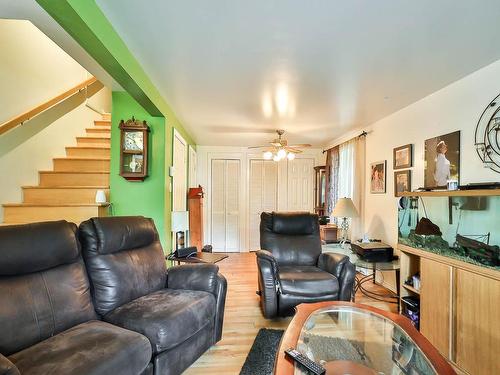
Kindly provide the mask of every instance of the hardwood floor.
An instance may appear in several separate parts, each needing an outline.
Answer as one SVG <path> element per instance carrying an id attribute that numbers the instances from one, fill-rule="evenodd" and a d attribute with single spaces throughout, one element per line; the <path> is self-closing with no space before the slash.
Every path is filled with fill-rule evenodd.
<path id="1" fill-rule="evenodd" d="M 268 320 L 263 317 L 260 309 L 259 298 L 256 294 L 257 287 L 257 267 L 254 253 L 231 253 L 228 258 L 218 263 L 221 273 L 227 278 L 228 284 L 223 333 L 223 339 L 202 356 L 183 374 L 188 375 L 203 374 L 232 375 L 238 375 L 259 329 L 264 328 L 286 329 L 291 319 L 287 318 Z M 358 292 L 356 296 L 356 302 L 368 304 L 382 309 L 395 312 L 396 305 L 372 300 Z M 381 286 L 366 284 L 367 288 L 374 290 L 383 290 Z"/>

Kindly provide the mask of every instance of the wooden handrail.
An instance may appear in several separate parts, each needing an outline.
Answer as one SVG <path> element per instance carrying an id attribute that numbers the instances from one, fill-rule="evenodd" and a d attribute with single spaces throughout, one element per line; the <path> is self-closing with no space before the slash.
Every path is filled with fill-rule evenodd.
<path id="1" fill-rule="evenodd" d="M 14 128 L 28 120 L 36 116 L 42 112 L 55 105 L 67 98 L 75 94 L 85 88 L 98 81 L 94 76 L 84 81 L 59 95 L 29 110 L 1 124 L 0 125 L 0 135 Z"/>

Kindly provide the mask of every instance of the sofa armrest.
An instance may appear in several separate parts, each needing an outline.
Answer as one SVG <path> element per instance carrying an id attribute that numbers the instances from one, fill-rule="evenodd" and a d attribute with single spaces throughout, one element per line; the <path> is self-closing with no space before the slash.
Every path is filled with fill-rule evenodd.
<path id="1" fill-rule="evenodd" d="M 188 264 L 171 267 L 167 271 L 167 281 L 166 288 L 173 289 L 196 290 L 209 292 L 215 295 L 216 293 L 217 282 L 218 266 L 211 264 Z"/>
<path id="2" fill-rule="evenodd" d="M 7 358 L 1 354 L 0 355 L 0 375 L 20 375 L 20 373 L 16 366 Z"/>
<path id="3" fill-rule="evenodd" d="M 278 266 L 276 260 L 270 251 L 263 250 L 256 251 L 258 270 L 258 276 L 259 292 L 261 301 L 261 305 L 263 313 L 266 318 L 273 318 L 277 316 L 278 312 L 278 300 L 277 295 L 281 290 L 280 286 Z"/>
<path id="4" fill-rule="evenodd" d="M 213 264 L 190 264 L 171 267 L 167 270 L 167 282 L 166 287 L 170 289 L 195 290 L 208 292 L 214 294 L 216 301 L 216 310 L 214 336 L 214 343 L 219 341 L 222 337 L 222 332 L 225 304 L 227 289 L 227 281 L 223 275 L 218 272 L 219 268 Z"/>
<path id="5" fill-rule="evenodd" d="M 319 268 L 337 277 L 339 284 L 339 300 L 348 301 L 352 300 L 355 277 L 355 266 L 350 261 L 348 256 L 336 253 L 322 253 L 318 259 L 318 268 Z"/>

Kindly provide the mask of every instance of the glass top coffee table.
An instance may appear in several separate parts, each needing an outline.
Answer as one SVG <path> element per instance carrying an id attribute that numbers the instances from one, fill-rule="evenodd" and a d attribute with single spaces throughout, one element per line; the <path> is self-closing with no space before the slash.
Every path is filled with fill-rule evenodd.
<path id="1" fill-rule="evenodd" d="M 311 304 L 302 304 L 297 307 L 295 315 L 282 339 L 276 360 L 275 375 L 306 375 L 307 371 L 284 355 L 284 351 L 289 348 L 295 348 L 304 355 L 325 367 L 327 375 L 353 374 L 366 375 L 392 375 L 407 374 L 420 375 L 443 374 L 455 374 L 454 370 L 425 337 L 420 334 L 405 317 L 369 306 L 347 302 L 323 302 Z"/>

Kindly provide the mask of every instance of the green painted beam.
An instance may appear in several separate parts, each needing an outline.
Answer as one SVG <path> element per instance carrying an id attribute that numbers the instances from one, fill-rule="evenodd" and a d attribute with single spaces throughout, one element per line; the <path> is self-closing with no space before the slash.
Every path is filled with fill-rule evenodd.
<path id="1" fill-rule="evenodd" d="M 161 95 L 113 27 L 94 0 L 36 0 L 78 43 L 148 112 L 152 116 L 163 116 L 169 126 L 175 127 L 190 144 L 194 144 L 190 135 L 184 128 L 171 108 Z"/>

